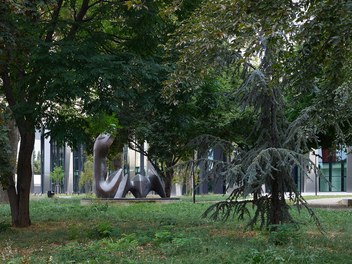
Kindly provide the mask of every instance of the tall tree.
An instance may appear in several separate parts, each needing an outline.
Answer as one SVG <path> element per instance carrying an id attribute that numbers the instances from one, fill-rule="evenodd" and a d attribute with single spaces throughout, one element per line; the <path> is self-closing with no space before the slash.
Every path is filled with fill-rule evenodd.
<path id="1" fill-rule="evenodd" d="M 8 188 L 9 199 L 12 211 L 12 222 L 14 226 L 23 227 L 30 225 L 29 204 L 29 195 L 32 176 L 31 160 L 34 143 L 35 129 L 44 126 L 49 129 L 52 136 L 61 142 L 65 141 L 73 144 L 87 138 L 86 132 L 87 122 L 86 117 L 104 111 L 111 113 L 110 99 L 120 87 L 130 87 L 135 81 L 134 71 L 141 71 L 139 55 L 135 56 L 127 47 L 138 44 L 133 41 L 132 22 L 135 22 L 128 9 L 128 4 L 135 1 L 76 0 L 72 1 L 53 0 L 51 1 L 26 1 L 19 3 L 12 1 L 2 1 L 0 7 L 0 20 L 1 32 L 0 45 L 1 51 L 0 76 L 1 80 L 0 87 L 12 112 L 20 133 L 21 140 L 19 151 L 17 173 L 17 186 L 10 178 Z"/>
<path id="2" fill-rule="evenodd" d="M 197 93 L 185 93 L 177 98 L 178 104 L 170 104 L 162 95 L 162 89 L 156 90 L 154 98 L 148 97 L 149 102 L 141 101 L 142 104 L 139 110 L 149 108 L 149 111 L 143 110 L 144 116 L 135 122 L 134 127 L 130 127 L 133 131 L 130 135 L 131 147 L 147 156 L 160 176 L 164 179 L 166 194 L 169 198 L 171 194 L 172 181 L 174 176 L 174 166 L 180 162 L 191 158 L 193 153 L 189 143 L 194 138 L 205 133 L 217 135 L 229 133 L 229 119 L 219 122 L 218 117 L 222 115 L 226 111 L 224 108 L 225 102 L 222 102 L 225 92 L 225 88 L 215 82 L 209 84 Z M 136 112 L 128 116 L 128 120 L 136 120 Z M 144 140 L 148 142 L 148 149 L 144 149 L 140 142 L 144 142 Z M 233 116 L 235 114 L 227 114 Z"/>
<path id="3" fill-rule="evenodd" d="M 248 212 L 246 205 L 251 202 L 255 207 L 255 212 L 249 223 L 251 227 L 259 222 L 262 227 L 274 229 L 280 224 L 294 221 L 291 216 L 285 195 L 287 191 L 294 204 L 306 207 L 314 218 L 314 214 L 298 191 L 291 174 L 295 166 L 303 168 L 304 153 L 308 151 L 307 139 L 315 136 L 313 130 L 305 127 L 306 115 L 300 116 L 291 122 L 287 119 L 285 95 L 291 84 L 291 77 L 294 73 L 288 69 L 296 55 L 296 39 L 299 27 L 300 15 L 304 14 L 305 7 L 303 2 L 291 1 L 222 1 L 207 1 L 188 22 L 184 24 L 176 34 L 176 45 L 179 49 L 180 58 L 177 69 L 167 87 L 171 97 L 188 89 L 199 89 L 206 79 L 220 74 L 228 77 L 237 76 L 242 81 L 233 83 L 233 94 L 240 107 L 251 110 L 256 120 L 251 134 L 243 148 L 237 148 L 234 152 L 234 160 L 230 163 L 214 163 L 213 170 L 219 169 L 227 178 L 229 183 L 234 183 L 236 187 L 227 201 L 221 202 L 211 207 L 206 213 L 213 211 L 213 216 L 217 217 L 223 212 L 226 219 L 232 210 L 241 217 Z M 252 195 L 252 198 L 241 200 L 240 197 Z M 263 192 L 262 186 L 266 186 L 266 192 Z"/>
<path id="4" fill-rule="evenodd" d="M 19 150 L 17 172 L 17 182 L 16 186 L 13 178 L 8 178 L 8 185 L 7 189 L 12 213 L 12 222 L 14 226 L 24 227 L 30 225 L 29 206 L 29 195 L 32 176 L 31 158 L 34 145 L 35 128 L 43 123 L 45 118 L 50 119 L 64 103 L 68 104 L 77 98 L 77 93 L 73 94 L 73 91 L 84 94 L 80 88 L 72 90 L 73 82 L 68 75 L 69 71 L 64 72 L 63 68 L 72 56 L 73 49 L 68 51 L 65 39 L 72 39 L 77 34 L 79 27 L 88 11 L 89 7 L 89 1 L 82 1 L 78 14 L 74 8 L 71 14 L 66 12 L 67 19 L 72 13 L 72 23 L 65 23 L 64 31 L 57 30 L 63 19 L 62 14 L 65 6 L 63 0 L 46 2 L 34 1 L 17 4 L 11 1 L 4 1 L 1 6 L 1 25 L 5 29 L 2 33 L 0 74 L 2 82 L 1 87 L 7 102 L 12 111 L 18 127 L 21 139 Z M 54 57 L 62 55 L 61 62 Z M 65 78 L 59 81 L 63 76 L 67 77 L 65 84 Z M 50 62 L 57 65 L 50 65 Z"/>
<path id="5" fill-rule="evenodd" d="M 133 81 L 128 89 L 119 91 L 116 95 L 116 112 L 122 126 L 119 132 L 119 141 L 124 142 L 129 142 L 132 148 L 148 157 L 158 174 L 164 179 L 167 196 L 170 196 L 173 173 L 172 167 L 181 159 L 190 154 L 185 145 L 202 129 L 206 129 L 206 113 L 206 109 L 212 109 L 216 101 L 206 105 L 210 100 L 198 100 L 201 95 L 191 94 L 184 94 L 178 97 L 179 102 L 176 104 L 168 102 L 163 95 L 164 90 L 162 84 L 166 81 L 167 75 L 172 67 L 174 59 L 165 60 L 163 47 L 170 35 L 179 25 L 202 1 L 179 1 L 176 9 L 170 1 L 144 2 L 144 8 L 132 10 L 134 23 L 143 26 L 131 27 L 132 37 L 129 48 L 133 52 L 140 55 L 138 65 L 144 70 L 135 72 Z M 148 142 L 149 148 L 144 150 L 144 141 Z M 141 48 L 140 43 L 149 43 Z M 202 121 L 198 120 L 196 116 L 202 116 Z M 214 86 L 214 91 L 219 88 Z M 212 95 L 210 90 L 207 95 Z M 212 127 L 208 122 L 207 127 Z M 204 106 L 202 110 L 200 103 Z M 212 85 L 208 85 L 209 90 Z"/>

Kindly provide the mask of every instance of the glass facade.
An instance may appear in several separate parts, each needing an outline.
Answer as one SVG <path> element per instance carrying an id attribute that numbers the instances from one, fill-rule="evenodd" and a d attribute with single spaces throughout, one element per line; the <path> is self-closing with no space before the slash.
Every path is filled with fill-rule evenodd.
<path id="1" fill-rule="evenodd" d="M 73 153 L 73 192 L 76 193 L 80 193 L 85 191 L 86 190 L 81 190 L 79 186 L 79 182 L 81 173 L 83 170 L 85 159 L 83 148 L 82 144 L 81 146 L 74 150 Z M 88 190 L 86 191 L 90 191 L 92 190 Z"/>
<path id="2" fill-rule="evenodd" d="M 319 192 L 335 192 L 346 191 L 347 162 L 347 155 L 345 150 L 322 149 L 322 154 L 319 161 L 319 167 L 324 177 L 319 177 Z"/>
<path id="3" fill-rule="evenodd" d="M 292 176 L 293 176 L 294 181 L 297 186 L 297 191 L 301 193 L 304 189 L 304 172 L 302 172 L 302 169 L 297 166 L 295 166 L 293 170 Z"/>
<path id="4" fill-rule="evenodd" d="M 82 172 L 85 159 L 84 154 L 83 145 L 72 151 L 73 158 L 72 161 L 73 163 L 71 169 L 71 171 L 73 166 L 73 172 L 65 170 L 65 177 L 60 187 L 60 192 L 65 192 L 69 191 L 64 189 L 69 185 L 64 183 L 68 179 L 67 174 L 73 173 L 73 178 L 72 189 L 74 193 L 78 193 L 86 191 L 92 191 L 90 190 L 80 190 L 79 185 L 79 181 L 81 173 Z M 55 167 L 59 166 L 67 170 L 65 162 L 66 158 L 65 156 L 66 151 L 66 147 L 58 144 L 53 139 L 50 143 L 50 156 L 51 154 L 50 163 L 50 171 L 52 171 Z M 55 190 L 56 186 L 52 181 L 51 186 L 52 190 Z"/>
<path id="5" fill-rule="evenodd" d="M 51 157 L 50 161 L 51 161 L 50 167 L 50 171 L 53 171 L 55 167 L 61 167 L 63 170 L 65 167 L 65 149 L 64 147 L 57 144 L 57 142 L 53 141 L 51 141 L 51 154 L 50 152 Z M 59 189 L 62 192 L 64 188 L 64 185 L 65 177 L 61 184 Z M 55 185 L 51 180 L 51 190 L 56 190 L 57 187 Z"/>

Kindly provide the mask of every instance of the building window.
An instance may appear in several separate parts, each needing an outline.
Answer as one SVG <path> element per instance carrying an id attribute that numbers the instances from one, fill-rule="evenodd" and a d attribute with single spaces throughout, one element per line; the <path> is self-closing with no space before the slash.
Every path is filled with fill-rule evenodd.
<path id="1" fill-rule="evenodd" d="M 346 186 L 347 164 L 347 155 L 345 150 L 327 149 L 322 149 L 322 157 L 319 163 L 319 167 L 321 171 L 324 176 L 319 178 L 319 191 L 324 192 L 335 192 L 346 191 Z"/>

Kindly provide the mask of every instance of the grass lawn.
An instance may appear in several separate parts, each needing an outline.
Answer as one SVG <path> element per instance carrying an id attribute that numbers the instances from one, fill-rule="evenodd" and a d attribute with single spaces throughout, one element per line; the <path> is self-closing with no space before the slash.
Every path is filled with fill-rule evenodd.
<path id="1" fill-rule="evenodd" d="M 301 228 L 297 231 L 290 226 L 285 226 L 277 232 L 271 233 L 257 230 L 243 231 L 246 222 L 232 220 L 224 223 L 201 218 L 202 214 L 214 199 L 201 199 L 199 203 L 193 204 L 189 198 L 170 204 L 155 204 L 149 203 L 125 205 L 99 205 L 81 206 L 79 198 L 41 198 L 31 200 L 31 212 L 32 226 L 25 229 L 16 229 L 9 227 L 10 219 L 10 210 L 8 205 L 0 205 L 0 263 L 177 263 L 299 263 L 352 263 L 352 210 L 332 210 L 316 209 L 327 234 L 321 234 L 304 211 L 299 215 L 293 212 L 301 224 Z"/>

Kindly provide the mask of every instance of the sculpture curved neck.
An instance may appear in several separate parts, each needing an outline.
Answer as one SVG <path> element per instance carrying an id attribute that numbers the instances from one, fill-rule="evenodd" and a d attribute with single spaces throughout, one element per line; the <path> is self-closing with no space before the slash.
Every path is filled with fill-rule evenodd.
<path id="1" fill-rule="evenodd" d="M 114 140 L 114 136 L 107 134 L 100 134 L 95 141 L 93 153 L 94 159 L 94 169 L 93 167 L 96 188 L 95 192 L 98 197 L 113 197 L 118 187 L 119 182 L 117 177 L 113 180 L 109 181 L 107 176 L 107 158 L 109 151 L 110 147 Z M 121 171 L 118 173 L 121 174 Z"/>

